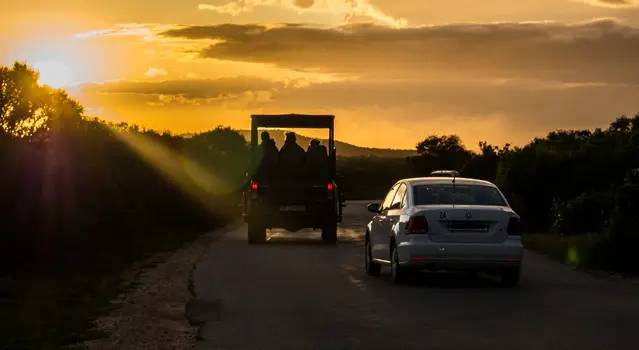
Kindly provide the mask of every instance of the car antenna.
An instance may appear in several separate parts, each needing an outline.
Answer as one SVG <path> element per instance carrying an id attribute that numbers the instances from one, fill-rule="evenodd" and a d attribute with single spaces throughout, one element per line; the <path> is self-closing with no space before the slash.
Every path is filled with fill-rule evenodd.
<path id="1" fill-rule="evenodd" d="M 455 192 L 455 181 L 456 177 L 455 176 L 457 175 L 453 174 L 452 184 L 453 186 L 453 195 Z"/>
<path id="2" fill-rule="evenodd" d="M 453 172 L 452 186 L 453 184 L 453 208 L 455 204 L 455 182 L 456 176 Z"/>

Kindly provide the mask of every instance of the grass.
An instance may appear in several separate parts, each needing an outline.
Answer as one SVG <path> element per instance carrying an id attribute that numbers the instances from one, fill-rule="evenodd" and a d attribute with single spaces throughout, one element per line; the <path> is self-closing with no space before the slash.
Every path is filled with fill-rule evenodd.
<path id="1" fill-rule="evenodd" d="M 589 234 L 570 236 L 563 236 L 552 233 L 540 233 L 536 234 L 524 234 L 522 238 L 525 247 L 538 252 L 558 261 L 581 268 L 592 269 L 604 269 L 608 268 L 609 263 L 606 258 L 608 238 L 606 234 Z"/>
<path id="2" fill-rule="evenodd" d="M 113 275 L 108 277 L 82 278 L 53 278 L 41 277 L 24 280 L 6 279 L 2 280 L 2 289 L 8 291 L 8 297 L 3 304 L 0 314 L 0 338 L 3 342 L 2 347 L 8 349 L 54 349 L 90 338 L 100 334 L 91 334 L 87 331 L 91 326 L 91 322 L 99 313 L 102 309 L 108 306 L 108 301 L 116 296 L 119 290 L 119 279 Z"/>
<path id="3" fill-rule="evenodd" d="M 130 287 L 122 284 L 122 272 L 131 267 L 133 262 L 139 261 L 154 253 L 173 251 L 196 239 L 203 231 L 155 230 L 158 234 L 146 235 L 145 242 L 133 242 L 123 249 L 114 254 L 103 254 L 109 257 L 101 263 L 112 268 L 105 269 L 104 265 L 92 273 L 86 271 L 76 274 L 68 274 L 63 278 L 48 274 L 23 279 L 0 277 L 0 350 L 23 349 L 62 349 L 89 339 L 94 339 L 103 335 L 89 330 L 93 326 L 92 321 L 107 310 L 110 305 L 109 301 L 117 297 L 119 293 Z"/>

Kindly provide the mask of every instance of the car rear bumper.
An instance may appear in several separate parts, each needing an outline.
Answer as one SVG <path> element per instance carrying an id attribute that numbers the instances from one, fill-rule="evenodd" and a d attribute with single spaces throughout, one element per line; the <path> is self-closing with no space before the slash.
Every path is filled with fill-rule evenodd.
<path id="1" fill-rule="evenodd" d="M 506 267 L 521 267 L 524 249 L 520 236 L 510 236 L 505 241 L 498 243 L 449 243 L 435 242 L 425 239 L 418 241 L 409 241 L 401 243 L 397 246 L 400 266 L 413 269 L 424 270 L 496 270 Z"/>

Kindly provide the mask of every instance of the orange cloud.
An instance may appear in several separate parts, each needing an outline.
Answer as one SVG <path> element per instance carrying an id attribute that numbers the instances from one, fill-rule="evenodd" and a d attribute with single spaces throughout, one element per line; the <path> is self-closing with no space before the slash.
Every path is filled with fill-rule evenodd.
<path id="1" fill-rule="evenodd" d="M 639 7 L 639 1 L 635 0 L 585 0 L 585 2 L 594 6 L 606 7 L 611 8 L 622 8 Z"/>
<path id="2" fill-rule="evenodd" d="M 91 83 L 85 84 L 80 87 L 84 92 L 88 92 L 102 94 L 119 94 L 154 95 L 181 96 L 185 98 L 218 98 L 223 96 L 240 94 L 251 91 L 268 91 L 285 87 L 285 83 L 272 81 L 255 77 L 243 76 L 233 77 L 214 79 L 190 79 L 155 81 L 138 81 L 124 80 L 99 84 Z"/>
<path id="3" fill-rule="evenodd" d="M 197 9 L 214 11 L 221 14 L 228 14 L 233 16 L 237 16 L 243 13 L 252 12 L 258 7 L 269 6 L 277 6 L 300 12 L 310 11 L 336 13 L 340 13 L 344 14 L 344 23 L 350 23 L 359 17 L 374 21 L 377 23 L 393 27 L 405 27 L 408 22 L 404 19 L 398 19 L 388 15 L 378 8 L 369 3 L 368 0 L 327 0 L 319 2 L 312 0 L 236 0 L 222 5 L 199 4 Z"/>
<path id="4" fill-rule="evenodd" d="M 314 0 L 293 0 L 293 5 L 299 8 L 309 8 L 313 6 L 315 2 Z"/>
<path id="5" fill-rule="evenodd" d="M 500 130 L 509 130 L 507 135 L 528 135 L 532 133 L 542 134 L 556 128 L 590 128 L 604 125 L 615 116 L 637 112 L 636 98 L 639 94 L 639 86 L 600 84 L 565 84 L 554 82 L 509 80 L 445 81 L 347 81 L 318 84 L 299 84 L 295 81 L 279 82 L 243 76 L 237 78 L 177 80 L 154 82 L 123 81 L 106 84 L 88 84 L 82 87 L 81 101 L 91 108 L 103 106 L 128 106 L 126 113 L 133 113 L 143 106 L 151 109 L 143 113 L 150 120 L 160 108 L 191 108 L 174 113 L 173 123 L 169 120 L 167 125 L 179 125 L 184 117 L 192 118 L 212 114 L 206 108 L 221 108 L 243 112 L 246 116 L 252 112 L 275 113 L 335 113 L 349 119 L 348 124 L 359 124 L 353 138 L 362 133 L 374 135 L 379 125 L 392 119 L 403 128 L 428 124 L 439 132 L 452 129 L 471 130 L 465 124 L 473 124 L 477 130 L 486 130 L 488 121 L 499 124 Z M 227 116 L 227 112 L 217 111 L 219 117 Z M 513 137 L 512 142 L 527 141 Z"/>
<path id="6" fill-rule="evenodd" d="M 128 23 L 126 24 L 116 24 L 113 28 L 89 31 L 81 33 L 75 34 L 75 38 L 82 39 L 96 37 L 125 36 L 151 37 L 155 34 L 172 28 L 175 26 L 169 25 L 150 24 L 134 23 Z"/>
<path id="7" fill-rule="evenodd" d="M 258 62 L 301 71 L 314 69 L 320 72 L 350 74 L 363 77 L 383 79 L 435 79 L 443 77 L 533 79 L 580 83 L 588 82 L 619 83 L 636 83 L 639 78 L 639 30 L 622 24 L 610 19 L 571 24 L 557 22 L 466 24 L 412 27 L 397 29 L 369 24 L 352 24 L 330 29 L 324 29 L 298 25 L 283 25 L 272 28 L 260 25 L 237 25 L 233 24 L 185 27 L 166 31 L 159 35 L 191 39 L 216 39 L 220 42 L 200 51 L 200 57 L 221 60 Z"/>
<path id="8" fill-rule="evenodd" d="M 271 6 L 280 4 L 280 0 L 238 0 L 222 5 L 199 4 L 197 9 L 204 10 L 209 10 L 214 11 L 221 14 L 228 14 L 233 16 L 237 16 L 243 13 L 248 12 L 252 12 L 256 6 Z"/>
<path id="9" fill-rule="evenodd" d="M 166 70 L 162 69 L 154 68 L 149 68 L 149 70 L 144 75 L 150 78 L 158 76 L 164 76 L 168 74 Z"/>

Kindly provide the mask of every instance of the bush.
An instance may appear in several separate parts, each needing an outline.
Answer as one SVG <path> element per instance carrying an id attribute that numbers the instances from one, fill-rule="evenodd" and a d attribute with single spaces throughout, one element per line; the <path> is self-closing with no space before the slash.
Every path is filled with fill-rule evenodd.
<path id="1" fill-rule="evenodd" d="M 561 236 L 557 234 L 529 234 L 523 235 L 523 241 L 526 248 L 537 251 L 554 259 L 562 262 L 568 264 L 583 268 L 596 269 L 605 269 L 610 267 L 609 264 L 610 259 L 609 252 L 610 243 L 609 236 L 605 234 L 595 233 L 589 233 L 576 236 Z"/>
<path id="2" fill-rule="evenodd" d="M 636 253 L 639 246 L 639 218 L 637 214 L 639 209 L 639 172 L 635 169 L 627 178 L 625 184 L 617 190 L 615 201 L 615 207 L 610 219 L 610 226 L 608 232 L 610 239 L 610 267 L 620 271 L 635 273 L 639 273 L 639 255 Z"/>
<path id="3" fill-rule="evenodd" d="M 16 275 L 22 278 L 30 274 L 90 274 L 117 270 L 130 261 L 167 246 L 168 242 L 185 242 L 194 237 L 172 233 L 176 231 L 204 231 L 224 224 L 236 215 L 239 201 L 238 191 L 243 181 L 247 144 L 239 133 L 228 128 L 220 128 L 188 138 L 166 132 L 160 133 L 125 124 L 111 124 L 86 116 L 81 105 L 62 90 L 54 90 L 38 84 L 38 74 L 24 64 L 16 63 L 12 68 L 0 67 L 0 85 L 3 98 L 0 104 L 0 168 L 2 172 L 0 186 L 0 209 L 4 215 L 0 232 L 0 274 Z"/>
<path id="4" fill-rule="evenodd" d="M 602 232 L 614 205 L 614 196 L 609 192 L 584 192 L 576 198 L 568 201 L 554 200 L 553 205 L 554 222 L 552 227 L 553 231 L 561 235 L 575 235 L 584 234 L 590 232 Z"/>

